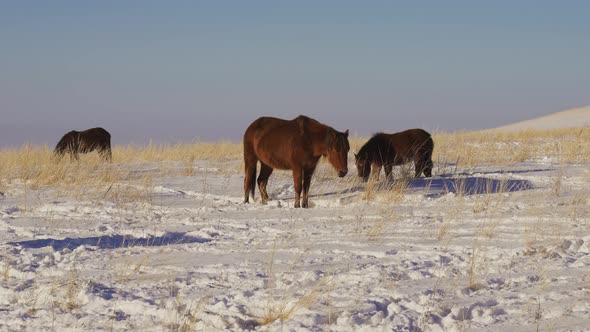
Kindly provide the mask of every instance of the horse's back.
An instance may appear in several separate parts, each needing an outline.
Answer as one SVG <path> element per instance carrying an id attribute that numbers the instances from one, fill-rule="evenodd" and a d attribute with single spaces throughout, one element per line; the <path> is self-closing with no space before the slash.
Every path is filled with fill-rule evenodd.
<path id="1" fill-rule="evenodd" d="M 300 137 L 304 135 L 306 130 L 305 128 L 307 124 L 298 118 L 291 120 L 287 120 L 270 117 L 262 117 L 253 122 L 246 131 L 244 137 L 246 139 L 254 139 L 258 140 L 263 139 L 270 139 L 275 140 L 279 143 L 284 140 L 292 139 L 294 137 Z"/>
<path id="2" fill-rule="evenodd" d="M 425 130 L 418 128 L 414 128 L 416 129 L 410 129 L 391 134 L 394 137 L 403 140 L 425 140 L 432 136 Z"/>
<path id="3" fill-rule="evenodd" d="M 308 118 L 303 115 L 291 120 L 287 120 L 271 117 L 261 117 L 254 121 L 247 129 L 244 135 L 244 151 L 245 157 L 249 157 L 253 155 L 270 167 L 278 169 L 292 169 L 293 164 L 297 162 L 295 159 L 302 158 L 306 153 L 301 151 L 306 151 L 310 149 L 305 143 L 305 132 L 308 125 Z"/>
<path id="4" fill-rule="evenodd" d="M 281 132 L 280 127 L 285 125 L 287 121 L 282 119 L 270 117 L 260 117 L 251 123 L 245 132 L 243 140 L 245 149 L 251 149 L 255 150 L 259 144 L 261 140 L 266 140 L 270 136 L 276 136 L 276 134 Z M 269 139 L 273 139 L 272 137 Z"/>
<path id="5" fill-rule="evenodd" d="M 422 129 L 417 128 L 419 129 L 412 129 L 410 130 L 410 134 L 413 138 L 414 142 L 414 145 L 416 145 L 418 149 L 423 150 L 428 150 L 432 151 L 433 147 L 434 147 L 434 143 L 430 133 Z"/>
<path id="6" fill-rule="evenodd" d="M 420 144 L 427 142 L 432 141 L 430 133 L 422 129 L 417 128 L 415 129 L 411 129 L 391 134 L 389 136 L 392 142 L 396 145 L 409 147 L 416 146 L 416 144 L 422 145 Z"/>
<path id="7" fill-rule="evenodd" d="M 92 128 L 85 130 L 81 132 L 80 133 L 85 136 L 88 137 L 100 139 L 110 139 L 111 136 L 109 132 L 103 128 L 99 127 L 95 127 L 97 128 Z"/>
<path id="8" fill-rule="evenodd" d="M 434 145 L 430 133 L 422 129 L 417 128 L 415 129 L 411 129 L 391 134 L 386 134 L 389 142 L 398 158 L 401 158 L 405 161 L 399 161 L 402 162 L 408 161 L 413 158 L 416 153 L 420 152 L 421 154 L 428 151 L 432 152 Z"/>
<path id="9" fill-rule="evenodd" d="M 287 120 L 271 117 L 260 117 L 251 123 L 246 130 L 244 136 L 244 140 L 253 138 L 253 136 L 262 133 L 266 132 L 272 129 L 280 126 L 284 124 Z"/>
<path id="10" fill-rule="evenodd" d="M 68 141 L 73 139 L 78 136 L 80 132 L 78 131 L 73 130 L 68 132 L 61 138 L 60 142 L 65 141 L 67 142 Z"/>

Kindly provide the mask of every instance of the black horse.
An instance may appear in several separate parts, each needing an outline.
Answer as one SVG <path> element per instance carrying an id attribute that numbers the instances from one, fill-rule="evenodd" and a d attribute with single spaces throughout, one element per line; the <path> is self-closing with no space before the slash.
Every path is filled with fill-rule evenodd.
<path id="1" fill-rule="evenodd" d="M 112 161 L 111 142 L 111 135 L 104 129 L 99 127 L 81 131 L 71 131 L 65 134 L 58 143 L 53 153 L 60 159 L 64 154 L 69 153 L 72 158 L 77 160 L 80 153 L 87 153 L 96 150 L 105 161 Z"/>
<path id="2" fill-rule="evenodd" d="M 434 147 L 434 143 L 429 133 L 422 129 L 412 129 L 392 134 L 377 133 L 364 144 L 355 156 L 355 160 L 358 173 L 358 176 L 367 181 L 372 170 L 377 179 L 382 166 L 388 178 L 390 177 L 392 170 L 392 166 L 405 164 L 413 161 L 415 168 L 415 177 L 419 177 L 423 172 L 426 177 L 431 177 L 433 165 L 432 160 L 432 155 Z"/>

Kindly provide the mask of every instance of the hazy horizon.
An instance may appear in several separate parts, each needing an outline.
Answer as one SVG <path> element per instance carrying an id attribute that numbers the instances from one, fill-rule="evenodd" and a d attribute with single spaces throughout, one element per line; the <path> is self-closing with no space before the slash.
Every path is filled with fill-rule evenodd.
<path id="1" fill-rule="evenodd" d="M 239 141 L 247 125 L 261 115 L 291 118 L 303 113 L 339 130 L 350 129 L 352 134 L 366 136 L 379 131 L 392 132 L 415 127 L 441 131 L 474 130 L 490 128 L 590 104 L 590 42 L 589 2 L 577 1 L 562 3 L 535 1 L 476 3 L 466 1 L 411 3 L 382 1 L 362 2 L 342 1 L 281 3 L 268 1 L 252 2 L 133 2 L 105 1 L 90 3 L 64 1 L 33 3 L 10 1 L 0 3 L 0 73 L 0 147 L 19 146 L 26 143 L 54 145 L 65 132 L 100 126 L 112 133 L 113 144 L 134 144 L 232 140 Z"/>

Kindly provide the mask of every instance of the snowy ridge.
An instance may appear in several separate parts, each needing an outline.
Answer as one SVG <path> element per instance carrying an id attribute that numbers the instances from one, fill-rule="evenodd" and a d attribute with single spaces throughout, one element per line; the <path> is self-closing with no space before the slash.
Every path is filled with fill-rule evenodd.
<path id="1" fill-rule="evenodd" d="M 561 111 L 544 116 L 499 127 L 491 129 L 495 131 L 506 132 L 510 132 L 526 130 L 545 130 L 571 128 L 586 128 L 590 127 L 590 106 L 587 106 L 578 108 Z"/>

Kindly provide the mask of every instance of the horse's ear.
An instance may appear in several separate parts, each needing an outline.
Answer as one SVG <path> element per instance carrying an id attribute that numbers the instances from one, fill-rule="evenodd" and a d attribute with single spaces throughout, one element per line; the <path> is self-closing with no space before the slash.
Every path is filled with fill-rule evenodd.
<path id="1" fill-rule="evenodd" d="M 349 129 L 347 129 L 344 133 L 347 138 L 349 135 Z"/>

